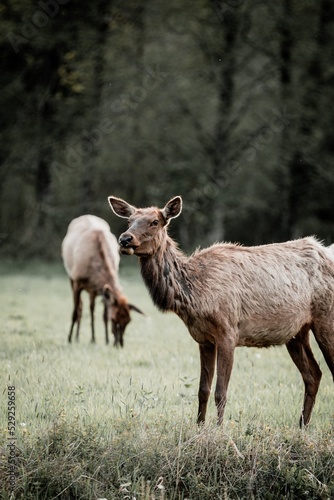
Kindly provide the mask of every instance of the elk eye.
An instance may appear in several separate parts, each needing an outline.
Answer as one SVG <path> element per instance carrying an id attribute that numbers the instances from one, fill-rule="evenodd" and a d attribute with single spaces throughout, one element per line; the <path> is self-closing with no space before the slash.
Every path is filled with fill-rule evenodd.
<path id="1" fill-rule="evenodd" d="M 153 221 L 152 221 L 150 225 L 153 226 L 157 226 L 159 224 L 159 220 L 155 220 Z"/>

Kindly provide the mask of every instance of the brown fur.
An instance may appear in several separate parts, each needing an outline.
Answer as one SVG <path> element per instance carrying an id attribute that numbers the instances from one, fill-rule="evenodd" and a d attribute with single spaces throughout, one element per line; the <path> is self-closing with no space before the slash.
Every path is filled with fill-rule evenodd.
<path id="1" fill-rule="evenodd" d="M 167 233 L 167 227 L 171 219 L 179 215 L 182 207 L 181 197 L 175 197 L 161 210 L 156 208 L 138 209 L 115 197 L 110 197 L 109 202 L 116 215 L 129 218 L 129 229 L 118 238 L 122 253 L 139 255 L 142 275 L 155 304 L 163 311 L 174 311 L 186 324 L 192 337 L 199 343 L 201 363 L 198 422 L 204 422 L 214 371 L 217 364 L 217 382 L 215 396 L 218 413 L 218 421 L 222 423 L 235 346 L 266 347 L 285 344 L 304 381 L 305 387 L 304 403 L 300 423 L 305 425 L 309 423 L 321 377 L 321 371 L 311 351 L 308 331 L 312 330 L 329 367 L 334 377 L 334 263 L 328 250 L 312 237 L 288 242 L 252 247 L 221 243 L 199 251 L 188 257 L 181 252 Z"/>
<path id="2" fill-rule="evenodd" d="M 141 312 L 139 309 L 129 303 L 121 291 L 118 277 L 119 259 L 118 243 L 115 237 L 110 231 L 109 225 L 102 219 L 91 215 L 85 215 L 72 220 L 62 244 L 62 255 L 65 268 L 70 279 L 73 293 L 74 307 L 68 341 L 71 342 L 74 325 L 77 322 L 76 340 L 78 340 L 82 310 L 81 291 L 85 290 L 89 293 L 91 318 L 92 342 L 95 342 L 94 315 L 96 295 L 102 295 L 104 304 L 104 311 L 103 316 L 105 327 L 105 333 L 106 343 L 109 344 L 108 325 L 110 319 L 114 336 L 114 345 L 124 345 L 123 336 L 126 326 L 131 321 L 130 314 L 131 309 Z"/>

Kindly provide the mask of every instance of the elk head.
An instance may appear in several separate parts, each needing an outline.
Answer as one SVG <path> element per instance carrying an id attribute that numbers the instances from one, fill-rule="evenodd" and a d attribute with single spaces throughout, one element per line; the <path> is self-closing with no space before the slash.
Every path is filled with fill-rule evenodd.
<path id="1" fill-rule="evenodd" d="M 124 342 L 123 338 L 126 327 L 131 320 L 130 314 L 130 310 L 133 310 L 139 313 L 145 315 L 140 309 L 133 305 L 128 303 L 127 299 L 124 296 L 120 295 L 116 297 L 112 292 L 111 288 L 107 283 L 103 290 L 103 296 L 105 304 L 106 304 L 108 317 L 111 321 L 112 328 L 112 332 L 114 336 L 114 344 L 117 348 L 120 345 L 122 348 L 124 346 Z"/>
<path id="2" fill-rule="evenodd" d="M 166 234 L 166 228 L 172 218 L 178 217 L 182 210 L 182 198 L 179 196 L 172 198 L 162 210 L 155 207 L 138 209 L 121 199 L 111 196 L 107 199 L 113 211 L 118 217 L 128 218 L 128 230 L 120 235 L 119 240 L 120 249 L 121 253 L 130 255 L 134 254 L 138 256 L 145 257 L 153 255 L 160 246 L 162 241 Z"/>

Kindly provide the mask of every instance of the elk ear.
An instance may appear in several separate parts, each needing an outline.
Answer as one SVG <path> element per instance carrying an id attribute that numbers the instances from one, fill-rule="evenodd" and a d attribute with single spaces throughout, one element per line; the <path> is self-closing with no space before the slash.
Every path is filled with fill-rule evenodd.
<path id="1" fill-rule="evenodd" d="M 144 312 L 142 312 L 139 308 L 132 304 L 129 304 L 130 311 L 131 310 L 133 310 L 145 316 L 146 316 Z"/>
<path id="2" fill-rule="evenodd" d="M 179 216 L 182 210 L 182 200 L 181 196 L 177 196 L 173 198 L 166 204 L 166 205 L 162 211 L 162 213 L 166 220 L 168 220 L 172 218 L 175 218 Z"/>
<path id="3" fill-rule="evenodd" d="M 122 199 L 111 196 L 107 198 L 109 199 L 108 200 L 112 210 L 117 216 L 125 218 L 129 218 L 135 211 L 135 207 L 132 206 Z"/>

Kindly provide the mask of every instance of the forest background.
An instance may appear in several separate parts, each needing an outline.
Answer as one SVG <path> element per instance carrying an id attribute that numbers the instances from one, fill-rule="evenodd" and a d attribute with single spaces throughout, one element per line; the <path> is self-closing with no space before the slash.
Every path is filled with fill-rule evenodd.
<path id="1" fill-rule="evenodd" d="M 184 200 L 184 213 L 172 226 L 173 235 L 186 250 L 224 239 L 249 244 L 269 243 L 313 234 L 328 244 L 334 242 L 334 140 L 334 3 L 329 0 L 285 0 L 266 2 L 262 0 L 183 1 L 57 0 L 2 0 L 0 8 L 0 80 L 0 254 L 24 257 L 59 258 L 61 241 L 72 218 L 91 212 L 106 219 L 117 235 L 125 223 L 113 217 L 106 196 L 114 194 L 138 206 L 163 205 L 172 196 L 180 194 Z"/>

